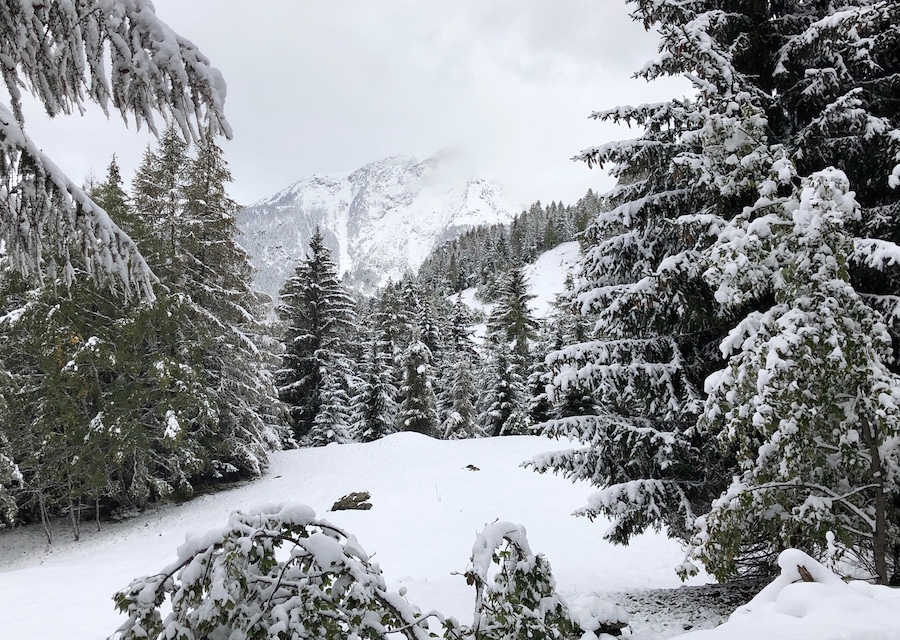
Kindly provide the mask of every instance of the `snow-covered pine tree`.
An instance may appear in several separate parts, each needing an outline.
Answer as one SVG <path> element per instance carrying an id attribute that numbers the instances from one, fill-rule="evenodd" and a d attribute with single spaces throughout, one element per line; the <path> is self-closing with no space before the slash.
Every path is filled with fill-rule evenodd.
<path id="1" fill-rule="evenodd" d="M 536 338 L 538 325 L 529 307 L 529 302 L 536 297 L 529 293 L 522 265 L 514 265 L 506 273 L 499 286 L 497 300 L 488 320 L 487 335 L 490 342 L 504 341 L 509 345 L 512 353 L 518 358 L 523 366 L 530 360 L 531 342 Z"/>
<path id="2" fill-rule="evenodd" d="M 725 369 L 708 380 L 709 395 L 703 420 L 728 449 L 736 449 L 740 471 L 732 485 L 700 522 L 692 553 L 715 575 L 726 577 L 738 570 L 748 547 L 755 549 L 753 562 L 774 557 L 785 546 L 799 547 L 820 558 L 831 543 L 829 532 L 847 548 L 855 550 L 882 583 L 887 583 L 887 550 L 900 542 L 896 505 L 900 487 L 900 378 L 887 368 L 892 356 L 891 338 L 879 312 L 872 310 L 850 283 L 849 264 L 855 245 L 847 230 L 861 215 L 845 173 L 832 169 L 812 175 L 792 198 L 762 198 L 756 207 L 745 210 L 713 249 L 713 266 L 707 274 L 722 299 L 739 306 L 743 298 L 768 293 L 775 305 L 747 316 L 723 343 L 723 352 L 734 352 Z M 893 246 L 891 256 L 900 256 L 900 248 Z"/>
<path id="3" fill-rule="evenodd" d="M 855 2 L 840 6 L 794 2 L 769 7 L 768 23 L 777 26 L 771 30 L 768 62 L 762 57 L 756 62 L 766 71 L 760 75 L 769 139 L 780 144 L 786 159 L 777 165 L 784 174 L 815 175 L 807 189 L 854 191 L 858 213 L 844 215 L 840 230 L 844 239 L 830 238 L 831 249 L 837 257 L 855 235 L 842 278 L 853 286 L 830 283 L 845 295 L 832 295 L 844 308 L 809 310 L 809 300 L 783 302 L 810 324 L 799 332 L 831 331 L 834 342 L 848 341 L 846 363 L 870 368 L 876 378 L 886 365 L 897 372 L 897 348 L 887 357 L 877 337 L 855 335 L 855 330 L 884 321 L 895 345 L 900 334 L 896 313 L 900 282 L 897 258 L 897 218 L 899 210 L 900 111 L 894 98 L 900 64 L 895 53 L 900 42 L 900 2 Z M 855 497 L 858 506 L 868 500 L 867 514 L 873 519 L 856 530 L 864 532 L 854 537 L 840 534 L 847 504 L 834 496 L 824 499 L 829 508 L 794 505 L 780 535 L 770 534 L 784 541 L 786 531 L 794 527 L 795 544 L 819 551 L 827 545 L 823 530 L 808 526 L 810 516 L 832 524 L 842 543 L 855 542 L 854 551 L 863 556 L 876 576 L 885 581 L 884 545 L 892 533 L 876 523 L 885 505 L 878 506 L 879 495 L 889 508 L 893 505 L 878 483 Z M 834 421 L 835 434 L 852 427 L 854 418 L 870 425 L 857 430 L 871 442 L 882 437 L 872 413 L 883 418 L 876 396 L 887 397 L 893 392 L 888 388 L 862 399 L 849 411 L 846 399 L 827 393 L 819 393 L 814 428 Z M 781 280 L 790 280 L 797 265 L 770 257 L 774 282 L 744 280 L 734 287 L 722 273 L 714 281 L 725 304 L 766 310 Z M 706 547 L 708 563 L 720 572 L 739 567 L 744 549 L 758 551 L 760 557 L 772 557 L 773 548 L 759 543 L 752 526 L 731 527 L 729 545 Z M 775 240 L 755 237 L 762 227 L 754 225 L 751 216 L 767 217 L 758 204 L 726 233 L 746 236 L 747 257 L 739 257 L 737 269 L 749 269 Z M 764 521 L 767 490 L 751 490 L 757 500 L 742 498 L 744 515 L 750 522 Z M 807 424 L 809 405 L 797 401 L 780 417 L 787 423 Z M 787 464 L 791 481 L 802 485 L 824 477 L 794 464 Z M 842 168 L 849 180 L 833 180 L 827 189 L 819 172 L 831 166 Z M 748 339 L 734 356 L 752 363 L 757 343 Z M 762 177 L 757 188 L 763 199 L 775 199 L 776 186 Z M 847 483 L 853 484 L 853 464 L 847 462 L 847 477 L 827 488 L 842 493 Z M 738 450 L 742 477 L 762 459 L 752 464 L 746 450 Z M 776 227 L 772 237 L 783 239 L 800 225 Z M 872 379 L 854 381 L 867 394 L 879 385 Z M 874 451 L 861 453 L 873 464 L 889 455 Z M 773 339 L 775 327 L 763 327 L 760 334 Z M 723 497 L 710 517 L 714 522 L 717 509 L 730 501 Z M 792 499 L 783 495 L 776 499 L 782 508 Z M 736 348 L 729 338 L 722 346 L 725 352 Z M 848 372 L 831 373 L 834 381 L 852 374 Z M 828 326 L 832 319 L 842 329 L 834 333 Z M 722 433 L 722 440 L 735 444 L 734 436 Z M 739 326 L 755 323 L 752 313 Z M 787 449 L 801 448 L 785 438 Z M 853 458 L 858 452 L 844 450 L 841 454 Z M 729 402 L 750 401 L 745 394 Z M 720 401 L 710 412 L 724 410 Z M 793 494 L 796 500 L 805 490 L 799 488 Z M 764 444 L 769 434 L 756 435 Z M 829 198 L 819 192 L 820 205 Z M 806 500 L 816 502 L 815 490 Z M 759 392 L 777 394 L 775 388 Z M 784 186 L 777 194 L 787 195 Z"/>
<path id="4" fill-rule="evenodd" d="M 896 88 L 898 2 L 853 2 L 839 8 L 827 3 L 740 1 L 723 10 L 720 3 L 635 0 L 635 17 L 661 33 L 660 58 L 637 74 L 646 79 L 682 74 L 694 83 L 698 97 L 597 113 L 599 119 L 636 124 L 645 130 L 639 139 L 589 149 L 580 156 L 590 164 L 611 165 L 619 185 L 606 197 L 611 211 L 599 214 L 589 229 L 576 300 L 584 311 L 597 310 L 596 340 L 573 345 L 550 356 L 556 367 L 555 388 L 560 394 L 577 385 L 591 391 L 601 408 L 601 417 L 575 417 L 550 424 L 549 433 L 578 439 L 589 445 L 575 453 L 543 456 L 535 467 L 591 480 L 605 489 L 592 497 L 585 514 L 603 513 L 617 520 L 609 536 L 621 542 L 650 525 L 666 526 L 670 532 L 687 539 L 694 520 L 724 488 L 736 465 L 696 423 L 702 407 L 702 381 L 723 362 L 716 348 L 728 329 L 749 311 L 766 303 L 753 293 L 721 310 L 702 274 L 708 247 L 728 221 L 760 197 L 789 194 L 798 177 L 832 165 L 845 169 L 858 193 L 863 233 L 883 236 L 891 232 L 897 197 L 888 188 L 897 182 L 897 103 L 886 97 Z M 897 278 L 855 270 L 870 305 L 895 308 Z M 855 259 L 874 269 L 887 267 L 875 240 L 856 244 Z"/>
<path id="5" fill-rule="evenodd" d="M 499 341 L 490 345 L 482 361 L 480 377 L 483 385 L 479 388 L 477 408 L 478 412 L 477 425 L 482 434 L 486 436 L 519 435 L 526 433 L 530 425 L 528 418 L 528 394 L 523 369 L 516 354 L 512 352 L 510 343 Z"/>
<path id="6" fill-rule="evenodd" d="M 477 414 L 475 407 L 477 396 L 473 376 L 478 360 L 478 355 L 472 340 L 471 315 L 458 295 L 450 308 L 445 341 L 450 361 L 449 369 L 442 378 L 443 383 L 440 390 L 439 403 L 442 420 L 441 428 L 444 439 L 457 439 L 470 438 L 475 435 Z"/>
<path id="7" fill-rule="evenodd" d="M 699 96 L 594 113 L 596 119 L 629 124 L 644 129 L 641 137 L 588 149 L 579 156 L 590 165 L 610 166 L 619 184 L 605 196 L 606 210 L 595 217 L 585 234 L 586 248 L 575 285 L 575 306 L 583 315 L 597 314 L 591 339 L 565 347 L 547 357 L 554 374 L 552 397 L 557 403 L 567 396 L 591 394 L 598 415 L 574 415 L 547 423 L 547 434 L 579 441 L 584 447 L 540 456 L 532 463 L 538 471 L 554 470 L 574 479 L 586 479 L 601 487 L 581 512 L 589 517 L 602 514 L 614 520 L 605 536 L 622 544 L 649 526 L 666 528 L 670 535 L 688 539 L 695 519 L 725 487 L 732 464 L 713 441 L 694 429 L 703 406 L 702 383 L 720 361 L 716 347 L 731 325 L 702 278 L 704 253 L 727 218 L 737 214 L 746 200 L 753 201 L 757 177 L 774 162 L 767 144 L 764 113 L 758 103 L 763 91 L 753 84 L 756 57 L 761 54 L 755 13 L 763 2 L 738 2 L 726 13 L 715 3 L 638 0 L 634 16 L 660 31 L 662 56 L 637 74 L 645 79 L 684 74 L 693 81 Z"/>
<path id="8" fill-rule="evenodd" d="M 195 409 L 177 418 L 186 437 L 202 446 L 204 475 L 209 478 L 260 473 L 266 462 L 266 453 L 285 436 L 283 412 L 267 368 L 274 342 L 267 339 L 261 321 L 264 306 L 259 294 L 250 289 L 252 270 L 247 254 L 235 243 L 236 225 L 234 216 L 238 207 L 225 191 L 231 175 L 211 130 L 199 143 L 192 158 L 175 125 L 167 126 L 156 149 L 148 148 L 133 182 L 133 201 L 144 236 L 137 239 L 160 282 L 158 310 L 175 329 L 166 337 L 168 351 L 195 382 Z"/>
<path id="9" fill-rule="evenodd" d="M 295 436 L 302 443 L 307 442 L 315 426 L 315 444 L 325 444 L 330 427 L 336 440 L 344 439 L 348 418 L 335 403 L 343 401 L 337 396 L 349 393 L 352 365 L 346 357 L 347 342 L 355 332 L 354 303 L 339 281 L 336 268 L 321 232 L 317 229 L 310 241 L 309 255 L 298 263 L 295 273 L 286 282 L 280 293 L 282 302 L 277 311 L 285 325 L 285 347 L 281 367 L 276 373 L 279 396 L 289 408 Z M 331 415 L 335 421 L 332 426 L 323 422 Z M 347 412 L 347 402 L 344 398 L 343 412 Z M 324 406 L 328 410 L 319 418 Z"/>
<path id="10" fill-rule="evenodd" d="M 397 415 L 397 428 L 401 431 L 411 431 L 437 438 L 438 421 L 435 392 L 433 387 L 434 373 L 431 363 L 432 356 L 429 348 L 419 337 L 418 330 L 415 330 L 410 343 L 402 356 L 403 377 L 400 392 L 401 401 Z"/>
<path id="11" fill-rule="evenodd" d="M 318 410 L 314 416 L 312 425 L 302 441 L 305 446 L 315 447 L 335 443 L 343 444 L 352 441 L 351 425 L 350 396 L 347 390 L 349 377 L 349 372 L 345 375 L 337 375 L 331 374 L 323 376 L 322 384 L 318 392 L 319 402 Z"/>
<path id="12" fill-rule="evenodd" d="M 13 522 L 18 510 L 15 499 L 11 491 L 14 488 L 21 482 L 21 475 L 17 467 L 9 457 L 3 453 L 0 453 L 0 528 L 5 528 Z M 8 447 L 5 442 L 0 444 L 4 449 Z"/>
<path id="13" fill-rule="evenodd" d="M 376 312 L 373 326 L 369 327 L 360 370 L 361 381 L 353 401 L 352 424 L 355 440 L 366 442 L 373 441 L 394 432 L 397 407 L 396 399 L 397 389 L 393 382 L 393 367 L 392 346 L 384 334 Z M 374 306 L 380 304 L 375 301 Z"/>
<path id="14" fill-rule="evenodd" d="M 185 197 L 184 188 L 187 168 L 189 164 L 188 145 L 182 138 L 174 124 L 170 123 L 164 130 L 156 147 L 148 146 L 132 182 L 132 199 L 134 210 L 141 221 L 146 235 L 138 238 L 144 254 L 154 273 L 166 287 L 174 292 L 183 292 L 189 276 L 184 272 L 195 265 L 186 264 L 181 249 L 181 239 L 191 231 L 180 227 L 184 213 Z"/>
<path id="15" fill-rule="evenodd" d="M 479 394 L 479 413 L 478 424 L 483 433 L 490 436 L 523 434 L 529 429 L 527 378 L 532 356 L 532 342 L 537 336 L 537 324 L 527 304 L 534 296 L 528 293 L 523 269 L 519 264 L 510 268 L 499 284 L 497 301 L 488 319 L 484 361 L 482 367 L 485 373 L 482 377 L 484 382 Z"/>
<path id="16" fill-rule="evenodd" d="M 267 451 L 278 447 L 287 436 L 285 407 L 280 403 L 268 365 L 274 360 L 274 342 L 268 338 L 262 322 L 265 312 L 263 295 L 251 289 L 253 271 L 249 255 L 236 243 L 237 229 L 235 215 L 241 207 L 227 195 L 226 188 L 232 177 L 220 148 L 210 132 L 196 144 L 195 156 L 187 163 L 183 188 L 184 202 L 178 225 L 180 273 L 171 285 L 190 297 L 196 324 L 208 338 L 203 354 L 203 379 L 216 401 L 216 437 L 220 443 L 221 466 L 258 475 L 266 465 Z"/>
<path id="17" fill-rule="evenodd" d="M 475 434 L 475 423 L 476 415 L 475 402 L 477 397 L 472 372 L 472 359 L 470 355 L 458 352 L 446 378 L 443 391 L 447 408 L 447 415 L 442 424 L 442 438 L 450 440 L 472 438 Z"/>
<path id="18" fill-rule="evenodd" d="M 0 207 L 0 233 L 13 268 L 38 280 L 47 271 L 59 270 L 63 283 L 70 284 L 75 272 L 71 256 L 84 256 L 87 275 L 113 275 L 118 279 L 121 290 L 152 298 L 152 274 L 132 241 L 87 194 L 59 170 L 24 131 L 22 88 L 26 88 L 51 116 L 83 110 L 87 101 L 99 104 L 109 114 L 110 106 L 124 118 L 155 131 L 153 112 L 171 116 L 188 139 L 202 138 L 202 122 L 208 121 L 214 133 L 232 134 L 223 114 L 225 86 L 221 75 L 195 46 L 158 19 L 150 0 L 83 0 L 77 3 L 54 1 L 5 3 L 0 8 L 0 53 L 4 60 L 3 78 L 13 109 L 0 104 L 0 159 L 4 167 Z"/>
<path id="19" fill-rule="evenodd" d="M 139 507 L 174 492 L 191 493 L 191 480 L 206 459 L 198 442 L 176 436 L 171 427 L 182 416 L 193 416 L 203 409 L 194 400 L 202 397 L 193 369 L 178 365 L 201 355 L 189 345 L 174 345 L 170 336 L 178 335 L 177 318 L 163 299 L 124 306 L 104 287 L 83 276 L 66 288 L 50 282 L 35 289 L 9 269 L 2 271 L 2 297 L 7 312 L 1 325 L 0 358 L 9 368 L 10 377 L 0 389 L 6 407 L 0 425 L 15 459 L 21 463 L 22 481 L 16 492 L 25 520 L 42 520 L 50 540 L 48 514 L 63 511 L 69 513 L 77 537 L 81 512 Z M 106 180 L 91 190 L 95 202 L 116 217 L 131 236 L 139 237 L 136 218 L 130 211 L 117 166 L 113 160 Z M 83 265 L 73 262 L 81 276 Z"/>

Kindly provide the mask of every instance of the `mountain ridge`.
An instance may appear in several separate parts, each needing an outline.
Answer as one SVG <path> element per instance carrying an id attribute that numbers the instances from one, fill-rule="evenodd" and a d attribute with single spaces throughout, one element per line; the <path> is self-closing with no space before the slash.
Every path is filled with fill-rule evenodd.
<path id="1" fill-rule="evenodd" d="M 238 225 L 242 234 L 239 241 L 251 255 L 258 271 L 256 280 L 257 288 L 274 297 L 298 260 L 306 255 L 309 240 L 316 227 L 320 228 L 341 273 L 352 287 L 364 293 L 370 293 L 390 279 L 398 279 L 408 272 L 414 272 L 434 248 L 475 226 L 511 221 L 521 208 L 509 200 L 498 183 L 487 178 L 460 177 L 451 154 L 439 153 L 422 161 L 410 156 L 394 156 L 377 160 L 352 171 L 308 176 L 246 208 L 238 214 Z"/>

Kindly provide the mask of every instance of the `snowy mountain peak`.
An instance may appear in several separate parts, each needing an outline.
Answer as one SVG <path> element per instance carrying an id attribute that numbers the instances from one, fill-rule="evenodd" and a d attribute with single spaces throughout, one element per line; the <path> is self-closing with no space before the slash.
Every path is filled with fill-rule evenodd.
<path id="1" fill-rule="evenodd" d="M 421 162 L 411 156 L 397 156 L 381 159 L 347 173 L 317 174 L 300 180 L 283 190 L 252 205 L 239 214 L 238 222 L 243 234 L 242 244 L 250 253 L 258 270 L 257 286 L 274 297 L 298 259 L 305 256 L 309 240 L 316 227 L 320 227 L 342 273 L 354 287 L 365 292 L 417 269 L 435 247 L 477 225 L 511 221 L 521 208 L 509 200 L 499 184 L 489 179 L 468 177 L 460 172 L 452 153 L 442 152 Z"/>

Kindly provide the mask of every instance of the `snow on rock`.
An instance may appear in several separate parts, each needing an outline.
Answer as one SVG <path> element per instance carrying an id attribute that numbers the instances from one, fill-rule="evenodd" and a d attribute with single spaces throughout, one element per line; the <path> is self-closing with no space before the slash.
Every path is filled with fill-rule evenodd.
<path id="1" fill-rule="evenodd" d="M 327 245 L 332 251 L 340 271 L 356 289 L 368 292 L 390 279 L 397 280 L 409 271 L 415 271 L 435 247 L 475 226 L 511 221 L 521 208 L 508 200 L 499 184 L 487 179 L 459 179 L 450 169 L 454 161 L 445 153 L 420 162 L 412 157 L 400 156 L 379 160 L 350 173 L 310 176 L 249 207 L 238 215 L 242 246 L 250 252 L 257 270 L 257 285 L 274 297 L 298 260 L 306 255 L 309 240 L 317 225 L 321 228 Z"/>
<path id="2" fill-rule="evenodd" d="M 738 608 L 724 624 L 714 629 L 699 631 L 679 636 L 691 640 L 756 640 L 762 638 L 779 640 L 900 640 L 900 590 L 854 581 L 846 583 L 839 577 L 801 551 L 789 549 L 782 552 L 778 561 L 782 573 L 746 605 Z M 800 566 L 812 577 L 813 582 L 804 582 Z"/>
<path id="3" fill-rule="evenodd" d="M 626 610 L 620 606 L 594 594 L 579 594 L 567 600 L 570 617 L 585 631 L 594 632 L 603 625 L 610 625 L 610 623 L 629 623 L 630 617 Z"/>

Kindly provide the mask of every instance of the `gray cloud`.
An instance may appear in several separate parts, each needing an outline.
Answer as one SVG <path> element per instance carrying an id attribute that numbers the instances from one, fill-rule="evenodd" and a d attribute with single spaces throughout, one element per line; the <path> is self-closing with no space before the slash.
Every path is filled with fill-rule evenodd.
<path id="1" fill-rule="evenodd" d="M 473 171 L 499 179 L 523 205 L 536 199 L 573 201 L 589 187 L 605 189 L 611 183 L 600 173 L 568 159 L 582 148 L 630 134 L 586 119 L 593 109 L 663 98 L 686 90 L 677 82 L 649 86 L 629 76 L 655 53 L 655 37 L 628 19 L 626 3 L 601 0 L 461 0 L 443 4 L 413 0 L 344 0 L 332 2 L 277 0 L 155 0 L 158 15 L 197 44 L 222 71 L 228 83 L 227 113 L 236 133 L 225 149 L 236 180 L 232 192 L 242 202 L 249 203 L 312 173 L 349 170 L 380 157 L 399 154 L 426 156 L 446 147 L 456 148 Z M 149 137 L 127 132 L 119 122 L 106 122 L 96 109 L 86 116 L 48 124 L 32 107 L 27 125 L 32 135 L 76 178 L 91 168 L 100 175 L 115 150 L 128 175 L 136 167 Z"/>

